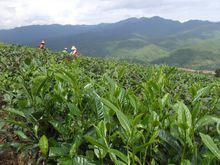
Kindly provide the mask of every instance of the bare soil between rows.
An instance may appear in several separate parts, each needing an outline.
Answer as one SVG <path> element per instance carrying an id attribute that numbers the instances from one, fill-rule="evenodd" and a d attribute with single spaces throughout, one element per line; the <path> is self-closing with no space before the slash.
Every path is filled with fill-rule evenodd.
<path id="1" fill-rule="evenodd" d="M 204 70 L 196 70 L 185 68 L 177 68 L 180 70 L 192 73 L 205 74 L 215 75 L 215 72 L 214 71 Z"/>

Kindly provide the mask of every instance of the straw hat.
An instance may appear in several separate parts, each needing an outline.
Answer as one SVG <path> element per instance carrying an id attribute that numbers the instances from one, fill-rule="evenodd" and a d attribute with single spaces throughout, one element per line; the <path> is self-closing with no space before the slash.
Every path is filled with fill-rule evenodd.
<path id="1" fill-rule="evenodd" d="M 74 46 L 72 46 L 71 50 L 75 50 L 77 48 Z"/>

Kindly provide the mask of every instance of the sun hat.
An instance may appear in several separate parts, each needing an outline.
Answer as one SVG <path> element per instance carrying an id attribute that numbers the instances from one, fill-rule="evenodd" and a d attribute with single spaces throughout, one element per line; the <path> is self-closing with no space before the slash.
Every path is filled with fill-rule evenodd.
<path id="1" fill-rule="evenodd" d="M 75 50 L 77 48 L 74 46 L 72 46 L 71 50 Z"/>

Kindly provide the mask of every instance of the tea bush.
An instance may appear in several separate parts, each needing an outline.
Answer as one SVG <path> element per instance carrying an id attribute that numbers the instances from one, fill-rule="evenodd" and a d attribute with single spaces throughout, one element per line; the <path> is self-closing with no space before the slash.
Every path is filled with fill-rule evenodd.
<path id="1" fill-rule="evenodd" d="M 211 76 L 187 73 L 167 66 L 146 66 L 114 61 L 83 57 L 75 61 L 57 61 L 61 53 L 48 50 L 43 51 L 26 47 L 9 46 L 0 50 L 1 76 L 0 92 L 4 97 L 5 104 L 1 110 L 5 117 L 1 118 L 0 126 L 1 130 L 0 134 L 6 137 L 6 143 L 0 146 L 1 150 L 11 148 L 35 159 L 36 163 L 59 164 L 185 164 L 219 164 L 220 154 L 219 142 L 220 106 L 220 80 Z"/>

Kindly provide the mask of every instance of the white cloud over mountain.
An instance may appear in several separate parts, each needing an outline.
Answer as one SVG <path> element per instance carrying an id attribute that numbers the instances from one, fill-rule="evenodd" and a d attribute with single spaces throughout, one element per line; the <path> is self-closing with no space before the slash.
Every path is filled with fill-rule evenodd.
<path id="1" fill-rule="evenodd" d="M 220 1 L 218 0 L 206 1 L 208 0 L 82 0 L 64 0 L 60 1 L 48 0 L 0 0 L 0 29 L 7 28 L 11 28 L 21 26 L 36 24 L 51 24 L 55 23 L 64 24 L 95 24 L 105 22 L 116 22 L 123 19 L 131 17 L 149 17 L 157 15 L 163 17 L 182 21 L 186 21 L 192 19 L 198 19 L 214 21 L 220 21 Z"/>

